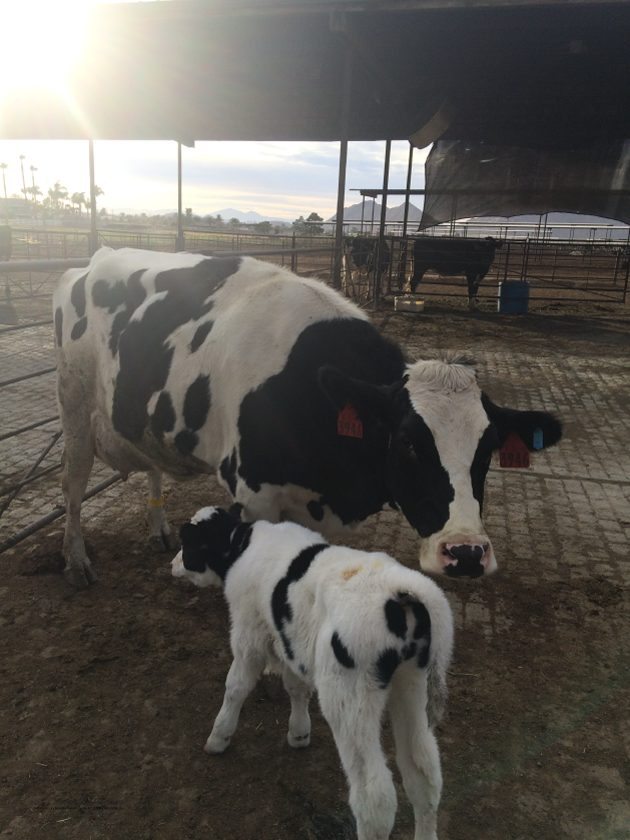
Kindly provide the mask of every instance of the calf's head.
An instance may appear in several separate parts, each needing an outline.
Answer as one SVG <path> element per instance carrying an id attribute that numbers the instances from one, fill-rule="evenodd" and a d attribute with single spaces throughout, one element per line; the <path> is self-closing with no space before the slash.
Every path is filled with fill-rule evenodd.
<path id="1" fill-rule="evenodd" d="M 243 524 L 224 510 L 217 507 L 206 507 L 199 510 L 188 523 L 184 524 L 180 530 L 181 549 L 171 563 L 172 576 L 187 579 L 199 587 L 214 585 L 222 586 L 230 567 L 234 561 L 245 549 L 249 541 L 251 526 Z"/>
<path id="2" fill-rule="evenodd" d="M 381 423 L 387 440 L 384 468 L 386 485 L 391 500 L 402 512 L 421 537 L 419 559 L 422 571 L 453 576 L 476 577 L 496 571 L 497 565 L 491 541 L 482 523 L 484 485 L 493 452 L 502 445 L 510 433 L 516 433 L 530 450 L 546 448 L 559 440 L 562 434 L 560 422 L 548 412 L 511 410 L 497 406 L 479 388 L 472 362 L 464 357 L 420 361 L 408 366 L 403 380 L 390 386 L 377 386 L 350 378 L 331 368 L 320 371 L 320 384 L 337 405 L 352 403 L 365 422 Z"/>

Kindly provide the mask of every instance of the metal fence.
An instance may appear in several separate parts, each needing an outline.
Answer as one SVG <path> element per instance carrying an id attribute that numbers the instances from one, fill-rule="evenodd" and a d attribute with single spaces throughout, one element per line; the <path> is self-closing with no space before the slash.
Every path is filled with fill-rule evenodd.
<path id="1" fill-rule="evenodd" d="M 20 230 L 14 237 L 13 260 L 0 264 L 0 329 L 0 552 L 64 514 L 59 485 L 60 457 L 62 442 L 55 399 L 54 350 L 51 311 L 51 295 L 63 267 L 88 263 L 88 233 Z M 515 278 L 529 281 L 531 301 L 626 303 L 629 268 L 628 249 L 604 242 L 538 241 L 508 240 L 497 253 L 479 296 L 495 305 L 498 284 Z M 237 232 L 186 231 L 186 249 L 216 253 L 245 253 L 286 266 L 295 272 L 329 281 L 333 270 L 333 240 L 329 237 L 270 236 Z M 405 289 L 412 269 L 412 239 L 388 235 L 386 239 L 391 257 L 376 289 L 374 277 L 344 271 L 344 290 L 353 298 L 362 303 L 380 295 L 387 298 Z M 126 245 L 173 251 L 176 236 L 169 232 L 100 231 L 101 241 L 117 247 Z M 467 299 L 464 278 L 445 278 L 427 273 L 418 290 L 422 297 Z M 119 479 L 101 464 L 94 471 L 87 494 L 93 498 Z M 63 265 L 54 258 L 65 258 Z"/>

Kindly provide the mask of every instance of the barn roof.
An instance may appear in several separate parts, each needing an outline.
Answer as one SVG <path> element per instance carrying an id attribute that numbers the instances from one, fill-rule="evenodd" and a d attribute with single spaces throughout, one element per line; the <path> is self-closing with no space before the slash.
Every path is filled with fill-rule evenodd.
<path id="1" fill-rule="evenodd" d="M 349 140 L 409 139 L 424 146 L 438 137 L 506 145 L 581 146 L 630 137 L 630 4 L 625 0 L 528 0 L 405 0 L 386 2 L 351 0 L 173 0 L 165 2 L 111 4 L 95 7 L 83 59 L 74 72 L 68 97 L 23 92 L 5 96 L 0 107 L 0 137 L 6 139 L 174 139 L 186 142 L 200 140 L 337 140 L 344 136 L 342 78 L 347 45 L 352 47 L 353 75 L 345 135 Z"/>

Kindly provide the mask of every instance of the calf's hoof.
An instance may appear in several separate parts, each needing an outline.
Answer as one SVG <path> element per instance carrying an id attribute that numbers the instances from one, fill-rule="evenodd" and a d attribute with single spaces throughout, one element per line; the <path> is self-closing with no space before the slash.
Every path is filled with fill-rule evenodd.
<path id="1" fill-rule="evenodd" d="M 85 589 L 96 582 L 98 578 L 91 565 L 89 560 L 86 559 L 79 562 L 68 563 L 64 570 L 64 576 L 69 584 L 77 589 Z"/>
<path id="2" fill-rule="evenodd" d="M 295 749 L 299 749 L 307 747 L 310 745 L 310 732 L 302 735 L 293 735 L 289 732 L 287 736 L 288 745 Z"/>
<path id="3" fill-rule="evenodd" d="M 208 738 L 204 747 L 204 751 L 209 754 L 220 754 L 224 752 L 230 744 L 231 738 L 229 737 L 222 737 L 211 733 L 211 734 Z"/>

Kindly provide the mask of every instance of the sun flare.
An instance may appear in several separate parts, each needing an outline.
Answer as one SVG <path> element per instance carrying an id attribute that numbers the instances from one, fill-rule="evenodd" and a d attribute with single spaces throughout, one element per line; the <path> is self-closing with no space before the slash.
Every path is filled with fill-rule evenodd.
<path id="1" fill-rule="evenodd" d="M 90 10 L 96 4 L 94 0 L 5 0 L 0 5 L 2 20 L 2 47 L 0 51 L 0 95 L 6 95 L 24 89 L 36 88 L 63 91 L 68 75 L 79 58 L 84 44 Z"/>

